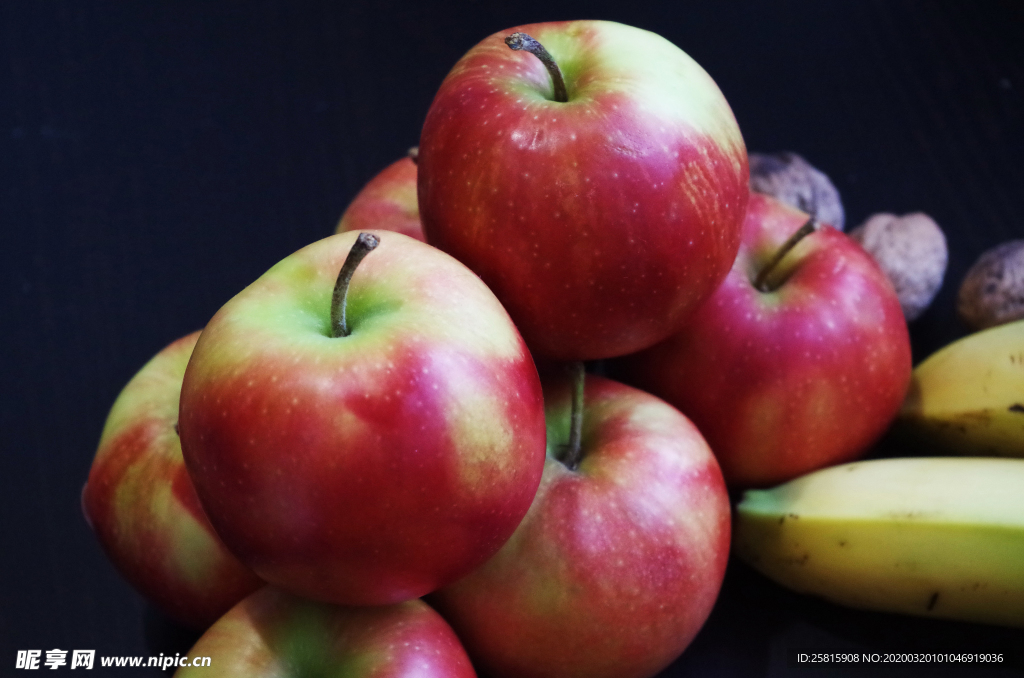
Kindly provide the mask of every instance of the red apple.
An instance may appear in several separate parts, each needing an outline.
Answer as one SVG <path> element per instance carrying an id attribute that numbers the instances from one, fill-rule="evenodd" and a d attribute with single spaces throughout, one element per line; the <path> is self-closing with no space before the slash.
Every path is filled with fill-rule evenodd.
<path id="1" fill-rule="evenodd" d="M 726 281 L 680 332 L 666 341 L 625 361 L 617 373 L 680 408 L 701 430 L 717 456 L 730 487 L 770 486 L 822 467 L 852 460 L 863 454 L 885 430 L 900 408 L 911 376 L 911 353 L 907 327 L 894 289 L 871 257 L 846 235 L 828 226 L 810 234 L 782 259 L 768 278 L 765 290 L 756 288 L 753 281 L 779 247 L 809 219 L 807 215 L 766 196 L 751 194 L 739 255 Z"/>
<path id="2" fill-rule="evenodd" d="M 417 168 L 410 150 L 410 155 L 391 164 L 369 181 L 354 198 L 343 214 L 336 228 L 336 233 L 380 229 L 398 232 L 421 241 L 425 240 L 419 214 L 417 198 Z"/>
<path id="3" fill-rule="evenodd" d="M 725 276 L 734 258 L 748 194 L 748 163 L 744 144 L 730 107 L 708 74 L 680 49 L 653 33 L 611 22 L 578 21 L 528 25 L 494 34 L 470 50 L 445 78 L 428 112 L 421 134 L 418 171 L 419 207 L 427 240 L 467 264 L 495 291 L 535 353 L 555 359 L 586 360 L 617 356 L 644 348 L 670 335 Z M 526 32 L 543 45 L 563 72 L 567 101 L 553 94 L 553 77 L 535 55 L 509 49 L 504 39 L 514 32 Z"/>
<path id="4" fill-rule="evenodd" d="M 347 678 L 475 678 L 475 673 L 465 652 L 452 630 L 439 615 L 422 601 L 414 600 L 383 607 L 342 607 L 303 600 L 271 587 L 267 587 L 245 599 L 219 620 L 199 639 L 184 659 L 169 658 L 184 666 L 175 673 L 178 678 L 218 676 L 224 678 L 277 678 L 319 676 L 343 676 Z M 209 664 L 204 667 L 202 658 L 209 658 Z"/>
<path id="5" fill-rule="evenodd" d="M 347 336 L 334 336 L 332 302 L 336 278 L 358 234 L 344 233 L 319 241 L 284 259 L 220 309 L 203 332 L 185 374 L 181 400 L 180 432 L 185 460 L 203 506 L 224 542 L 263 579 L 301 596 L 344 604 L 387 604 L 421 596 L 461 576 L 489 558 L 509 537 L 527 510 L 538 485 L 544 464 L 545 435 L 542 393 L 536 368 L 518 332 L 493 294 L 469 269 L 441 251 L 396 232 L 376 231 L 380 244 L 356 269 L 347 292 Z"/>
<path id="6" fill-rule="evenodd" d="M 177 431 L 178 405 L 184 371 L 199 335 L 198 331 L 172 343 L 150 360 L 125 386 L 109 413 L 82 497 L 83 512 L 108 557 L 133 587 L 162 611 L 184 625 L 199 629 L 205 628 L 262 583 L 226 549 L 204 513 L 185 468 Z"/>
<path id="7" fill-rule="evenodd" d="M 526 517 L 507 544 L 481 568 L 429 598 L 457 632 L 480 671 L 499 678 L 647 678 L 673 661 L 690 643 L 710 613 L 723 580 L 730 540 L 730 509 L 723 478 L 712 453 L 696 428 L 674 408 L 646 393 L 597 376 L 586 377 L 579 466 L 572 468 L 559 459 L 570 428 L 572 398 L 566 381 L 546 382 L 549 446 L 542 484 Z"/>

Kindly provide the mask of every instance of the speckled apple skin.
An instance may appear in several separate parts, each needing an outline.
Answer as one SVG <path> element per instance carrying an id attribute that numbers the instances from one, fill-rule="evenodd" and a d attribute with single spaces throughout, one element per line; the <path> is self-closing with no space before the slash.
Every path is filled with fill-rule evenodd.
<path id="1" fill-rule="evenodd" d="M 207 631 L 187 654 L 189 658 L 210 657 L 210 666 L 181 668 L 174 675 L 181 678 L 215 675 L 225 678 L 277 678 L 315 676 L 343 676 L 347 678 L 475 678 L 475 673 L 465 652 L 451 628 L 434 610 L 420 600 L 379 607 L 342 607 L 304 600 L 267 586 L 239 603 Z"/>
<path id="2" fill-rule="evenodd" d="M 493 554 L 511 534 L 528 509 L 544 468 L 545 436 L 542 393 L 535 365 L 508 315 L 478 277 L 447 254 L 398 233 L 375 231 L 381 242 L 358 266 L 348 292 L 349 337 L 330 337 L 330 304 L 335 278 L 357 235 L 349 232 L 318 241 L 283 260 L 219 310 L 203 332 L 185 375 L 182 391 L 180 429 L 185 460 L 207 514 L 230 549 L 264 579 L 298 595 L 339 604 L 386 604 L 418 597 L 461 576 Z"/>
<path id="3" fill-rule="evenodd" d="M 204 629 L 240 600 L 263 583 L 228 551 L 204 514 L 184 464 L 178 435 L 175 431 L 183 374 L 200 332 L 196 332 L 171 343 L 148 362 L 126 385 L 109 412 L 82 496 L 82 510 L 106 554 L 129 583 L 159 609 L 182 624 L 197 629 Z"/>
<path id="4" fill-rule="evenodd" d="M 673 661 L 688 646 L 711 612 L 722 582 L 729 550 L 730 508 L 722 475 L 711 451 L 698 431 L 680 412 L 654 396 L 610 380 L 588 374 L 585 392 L 581 464 L 573 471 L 556 459 L 559 445 L 567 441 L 572 400 L 565 380 L 545 381 L 550 451 L 541 486 L 528 514 L 507 544 L 485 566 L 428 598 L 454 627 L 480 671 L 496 678 L 649 678 Z"/>
<path id="5" fill-rule="evenodd" d="M 895 290 L 873 259 L 849 237 L 828 226 L 809 235 L 783 260 L 770 280 L 777 287 L 771 292 L 758 291 L 751 282 L 781 244 L 808 219 L 807 215 L 767 196 L 752 194 L 745 224 L 743 244 L 728 278 L 683 329 L 668 340 L 615 366 L 612 373 L 664 398 L 688 415 L 707 438 L 731 487 L 771 486 L 819 468 L 857 459 L 881 436 L 899 411 L 911 377 L 911 351 L 907 326 Z"/>
<path id="6" fill-rule="evenodd" d="M 427 114 L 419 144 L 419 207 L 427 240 L 467 264 L 495 291 L 536 355 L 565 360 L 601 359 L 637 351 L 669 336 L 724 277 L 736 255 L 741 224 L 749 192 L 747 154 L 735 118 L 717 86 L 703 69 L 674 45 L 653 33 L 611 22 L 581 21 L 520 26 L 492 35 L 470 50 L 446 76 Z M 569 101 L 554 102 L 549 74 L 535 55 L 510 50 L 502 39 L 514 31 L 525 31 L 546 46 L 566 77 Z"/>
<path id="7" fill-rule="evenodd" d="M 380 229 L 398 232 L 421 241 L 425 241 L 417 200 L 417 166 L 409 156 L 394 162 L 371 179 L 356 195 L 343 214 L 336 228 L 336 233 Z"/>

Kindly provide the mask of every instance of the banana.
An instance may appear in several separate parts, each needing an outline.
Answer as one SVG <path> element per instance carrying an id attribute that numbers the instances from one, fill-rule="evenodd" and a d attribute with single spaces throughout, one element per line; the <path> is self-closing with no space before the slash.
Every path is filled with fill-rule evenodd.
<path id="1" fill-rule="evenodd" d="M 898 430 L 915 434 L 927 443 L 956 454 L 1024 457 L 1024 319 L 971 334 L 941 349 L 915 367 L 909 392 L 898 418 Z"/>
<path id="2" fill-rule="evenodd" d="M 737 507 L 734 531 L 734 554 L 781 585 L 851 607 L 1019 627 L 1024 627 L 1024 459 L 940 457 L 881 459 L 851 463 L 820 470 L 769 490 L 748 490 Z"/>

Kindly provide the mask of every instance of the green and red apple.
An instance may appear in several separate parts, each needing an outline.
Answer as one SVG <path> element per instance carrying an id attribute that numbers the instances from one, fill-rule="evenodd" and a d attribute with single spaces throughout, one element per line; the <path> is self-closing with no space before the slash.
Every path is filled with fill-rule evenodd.
<path id="1" fill-rule="evenodd" d="M 491 291 L 469 269 L 437 249 L 395 232 L 377 231 L 373 235 L 339 234 L 314 243 L 287 257 L 222 307 L 204 329 L 185 374 L 181 398 L 180 431 L 185 460 L 203 506 L 227 546 L 262 578 L 297 595 L 338 604 L 387 604 L 419 597 L 469 572 L 499 550 L 526 513 L 540 481 L 546 453 L 542 390 L 536 368 L 519 333 Z M 354 245 L 375 235 L 380 244 L 357 267 L 342 298 L 348 334 L 335 334 L 332 308 L 339 271 Z"/>
<path id="2" fill-rule="evenodd" d="M 196 332 L 171 343 L 150 360 L 125 386 L 109 412 L 82 497 L 82 506 L 85 517 L 110 560 L 131 585 L 163 612 L 185 626 L 202 630 L 263 583 L 227 550 L 205 515 L 184 465 L 177 429 L 179 398 L 185 369 L 200 332 Z"/>
<path id="3" fill-rule="evenodd" d="M 649 346 L 671 335 L 724 278 L 735 256 L 748 195 L 748 163 L 743 139 L 727 102 L 709 75 L 683 51 L 655 33 L 607 21 L 571 21 L 528 25 L 497 33 L 483 40 L 457 62 L 440 87 L 427 114 L 420 139 L 418 169 L 419 210 L 427 240 L 466 264 L 492 288 L 537 356 L 563 360 L 591 360 L 626 354 Z M 510 50 L 505 37 L 526 32 L 547 49 L 561 77 L 532 54 Z M 564 79 L 564 100 L 554 83 Z"/>
<path id="4" fill-rule="evenodd" d="M 189 664 L 173 674 L 178 678 L 217 676 L 224 678 L 296 678 L 335 676 L 349 678 L 475 678 L 476 674 L 465 652 L 451 628 L 434 610 L 419 600 L 378 607 L 342 607 L 300 599 L 272 587 L 266 587 L 241 602 L 213 625 L 197 642 L 186 656 Z M 209 666 L 192 666 L 196 658 L 210 658 Z"/>
<path id="5" fill-rule="evenodd" d="M 360 190 L 346 209 L 336 227 L 336 233 L 380 229 L 398 232 L 421 241 L 425 240 L 419 214 L 417 195 L 417 170 L 412 149 L 409 155 L 394 162 L 375 176 Z"/>
<path id="6" fill-rule="evenodd" d="M 528 514 L 506 545 L 484 566 L 428 598 L 454 627 L 480 671 L 496 678 L 649 678 L 672 662 L 688 646 L 709 615 L 722 584 L 730 542 L 730 507 L 722 474 L 709 447 L 694 425 L 674 408 L 648 393 L 590 374 L 586 377 L 577 462 L 568 457 L 573 394 L 568 380 L 545 381 L 549 452 L 540 488 Z"/>
<path id="7" fill-rule="evenodd" d="M 767 196 L 752 193 L 744 228 L 743 243 L 727 279 L 679 333 L 662 343 L 622 362 L 615 374 L 671 402 L 694 421 L 716 453 L 730 487 L 771 486 L 819 468 L 849 461 L 861 456 L 888 427 L 903 402 L 911 377 L 911 353 L 908 330 L 896 293 L 876 262 L 856 242 L 832 227 L 823 227 L 806 236 L 765 275 L 761 273 L 786 241 L 808 221 L 808 215 Z"/>

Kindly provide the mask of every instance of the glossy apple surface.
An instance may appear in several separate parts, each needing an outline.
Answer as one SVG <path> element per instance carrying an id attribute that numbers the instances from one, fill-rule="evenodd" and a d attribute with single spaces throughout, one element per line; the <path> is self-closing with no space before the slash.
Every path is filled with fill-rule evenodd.
<path id="1" fill-rule="evenodd" d="M 269 586 L 245 599 L 219 620 L 200 638 L 187 655 L 189 662 L 209 656 L 210 666 L 191 666 L 179 669 L 174 675 L 180 678 L 216 675 L 225 678 L 297 678 L 334 676 L 348 678 L 472 678 L 476 675 L 464 650 L 450 627 L 434 610 L 420 600 L 379 607 L 344 607 L 306 601 Z"/>
<path id="2" fill-rule="evenodd" d="M 478 570 L 429 598 L 455 629 L 481 673 L 502 678 L 638 678 L 652 676 L 674 660 L 690 643 L 711 611 L 721 585 L 729 551 L 730 509 L 722 474 L 710 450 L 696 428 L 675 409 L 650 394 L 589 374 L 585 388 L 581 463 L 572 471 L 556 458 L 568 435 L 571 399 L 565 380 L 545 383 L 549 439 L 548 458 L 541 487 L 523 523 L 499 553 Z"/>
<path id="3" fill-rule="evenodd" d="M 336 233 L 380 229 L 398 232 L 421 241 L 425 240 L 419 214 L 417 195 L 417 167 L 411 157 L 405 157 L 391 164 L 370 180 L 353 199 L 343 214 L 336 228 Z"/>
<path id="4" fill-rule="evenodd" d="M 445 78 L 427 114 L 420 141 L 418 186 L 420 212 L 427 240 L 467 264 L 497 293 L 535 354 L 562 360 L 590 360 L 620 355 L 644 348 L 670 335 L 725 276 L 735 256 L 748 193 L 748 163 L 744 144 L 730 107 L 709 75 L 681 50 L 656 34 L 611 22 L 579 21 L 527 25 L 494 34 L 471 49 Z M 553 101 L 552 81 L 544 65 L 531 53 L 510 50 L 503 38 L 516 31 L 525 31 L 545 46 L 564 73 L 569 101 Z"/>
<path id="5" fill-rule="evenodd" d="M 545 434 L 542 394 L 536 368 L 518 332 L 492 293 L 469 269 L 441 251 L 397 233 L 376 231 L 381 243 L 357 268 L 348 291 L 349 336 L 331 337 L 330 310 L 335 279 L 358 234 L 334 235 L 290 255 L 222 307 L 204 330 L 185 374 L 181 400 L 180 430 L 185 460 L 203 505 L 224 542 L 262 578 L 301 596 L 344 604 L 385 604 L 418 597 L 468 572 L 498 550 L 528 510 L 544 466 Z"/>
<path id="6" fill-rule="evenodd" d="M 827 226 L 806 237 L 781 262 L 768 282 L 775 288 L 765 293 L 752 285 L 758 271 L 809 216 L 769 197 L 752 194 L 745 224 L 743 244 L 728 278 L 681 332 L 659 345 L 629 359 L 615 373 L 679 407 L 702 431 L 718 458 L 730 487 L 772 486 L 818 468 L 858 458 L 883 433 L 899 409 L 910 381 L 911 357 L 908 330 L 894 289 L 870 256 L 849 237 Z"/>
<path id="7" fill-rule="evenodd" d="M 125 386 L 109 413 L 82 497 L 82 510 L 106 554 L 130 584 L 162 611 L 188 627 L 204 629 L 262 583 L 226 549 L 204 513 L 186 471 L 177 434 L 178 405 L 184 371 L 198 337 L 198 331 L 172 343 L 150 360 Z"/>

